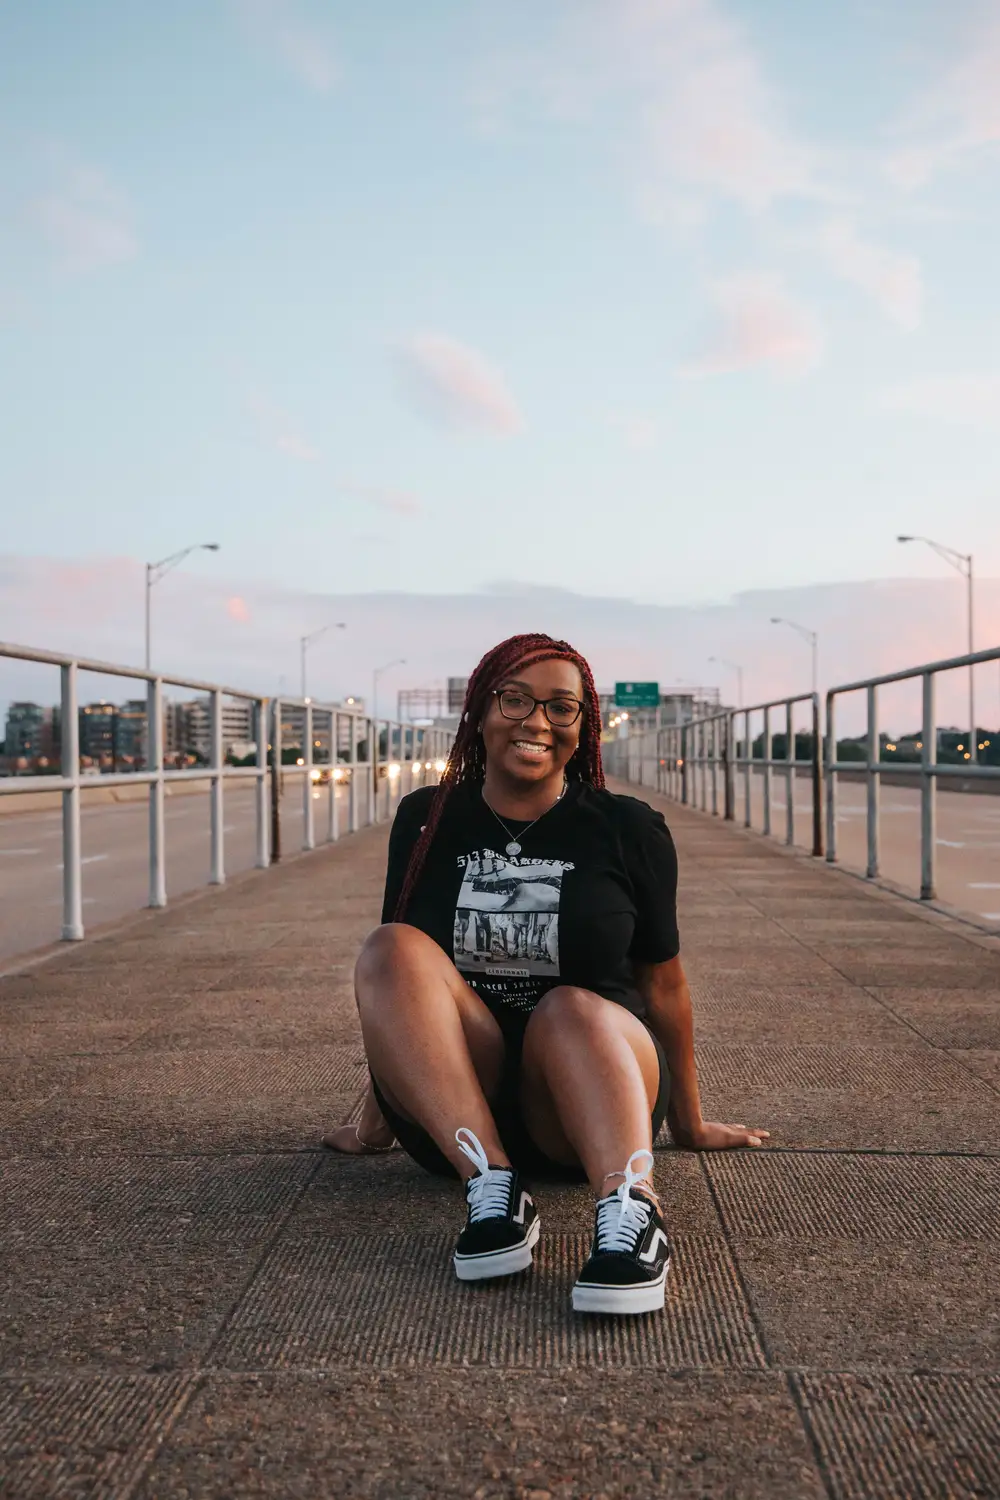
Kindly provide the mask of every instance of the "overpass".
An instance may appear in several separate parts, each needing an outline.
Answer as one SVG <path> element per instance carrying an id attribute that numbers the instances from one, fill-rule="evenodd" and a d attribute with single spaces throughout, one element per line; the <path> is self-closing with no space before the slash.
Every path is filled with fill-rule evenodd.
<path id="1" fill-rule="evenodd" d="M 145 786 L 144 910 L 81 940 L 89 875 L 79 833 L 84 786 L 68 735 L 60 772 L 64 944 L 10 962 L 0 981 L 0 1230 L 6 1282 L 0 1355 L 0 1467 L 11 1495 L 595 1496 L 944 1497 L 1000 1494 L 1000 1326 L 994 1274 L 1000 1227 L 1000 941 L 974 913 L 952 911 L 935 898 L 939 769 L 929 752 L 911 774 L 921 811 L 909 900 L 881 879 L 880 759 L 862 766 L 871 868 L 854 874 L 827 857 L 828 788 L 842 777 L 821 722 L 808 765 L 751 753 L 758 723 L 825 712 L 819 701 L 775 705 L 608 747 L 616 784 L 664 809 L 680 849 L 682 940 L 693 992 L 705 1109 L 771 1129 L 767 1151 L 710 1158 L 657 1143 L 657 1180 L 678 1247 L 664 1315 L 628 1324 L 572 1318 L 567 1291 L 592 1225 L 589 1196 L 572 1186 L 541 1187 L 546 1232 L 530 1283 L 456 1289 L 447 1266 L 458 1196 L 397 1154 L 362 1160 L 326 1156 L 318 1144 L 325 1127 L 356 1104 L 365 1077 L 350 985 L 353 956 L 378 914 L 388 824 L 400 790 L 436 774 L 438 745 L 390 722 L 325 720 L 328 745 L 346 744 L 345 762 L 310 766 L 314 723 L 340 707 L 298 703 L 311 728 L 295 784 L 280 798 L 283 707 L 259 698 L 256 764 L 232 768 L 213 752 L 207 796 L 207 887 L 166 903 L 167 792 L 197 778 L 165 767 L 155 722 L 162 680 L 150 678 L 151 763 L 128 783 Z M 248 810 L 253 868 L 227 872 L 227 807 L 241 795 Z M 68 711 L 80 671 L 111 668 L 56 657 Z M 226 689 L 201 683 L 217 723 Z M 917 667 L 921 685 L 956 664 Z M 294 844 L 282 808 L 299 802 Z M 877 713 L 879 683 L 862 689 Z"/>

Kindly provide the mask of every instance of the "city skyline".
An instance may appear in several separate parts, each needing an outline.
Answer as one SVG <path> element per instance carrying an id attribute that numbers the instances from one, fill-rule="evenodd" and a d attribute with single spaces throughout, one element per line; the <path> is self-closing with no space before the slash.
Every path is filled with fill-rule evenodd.
<path id="1" fill-rule="evenodd" d="M 85 8 L 57 0 L 44 7 L 8 7 L 0 21 L 0 194 L 6 225 L 0 245 L 0 388 L 10 431 L 0 458 L 8 551 L 22 558 L 152 561 L 204 540 L 223 547 L 190 567 L 199 579 L 229 578 L 234 604 L 265 586 L 307 594 L 487 592 L 501 582 L 667 606 L 871 577 L 940 576 L 941 560 L 896 546 L 897 533 L 925 533 L 975 557 L 982 576 L 1000 576 L 997 512 L 1000 315 L 993 289 L 998 227 L 1000 19 L 986 4 L 887 0 L 822 8 L 749 0 L 591 0 L 358 7 L 312 0 L 182 0 L 127 27 L 112 0 Z"/>

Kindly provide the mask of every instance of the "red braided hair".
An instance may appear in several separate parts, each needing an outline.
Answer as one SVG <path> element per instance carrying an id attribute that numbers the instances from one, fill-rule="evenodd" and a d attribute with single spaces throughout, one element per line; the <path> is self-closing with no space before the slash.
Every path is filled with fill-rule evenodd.
<path id="1" fill-rule="evenodd" d="M 605 782 L 601 756 L 601 711 L 592 673 L 586 659 L 569 644 L 544 634 L 521 634 L 505 640 L 488 652 L 476 667 L 469 680 L 461 722 L 422 832 L 412 852 L 392 920 L 402 921 L 450 795 L 457 785 L 483 782 L 486 768 L 485 746 L 479 728 L 489 706 L 491 692 L 518 667 L 556 658 L 573 663 L 582 675 L 584 705 L 579 746 L 567 767 L 567 775 L 603 790 Z"/>

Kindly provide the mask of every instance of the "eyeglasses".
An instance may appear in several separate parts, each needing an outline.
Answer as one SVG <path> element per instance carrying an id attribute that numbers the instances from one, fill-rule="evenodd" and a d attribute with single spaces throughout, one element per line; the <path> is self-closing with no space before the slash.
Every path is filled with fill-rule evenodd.
<path id="1" fill-rule="evenodd" d="M 539 706 L 543 709 L 546 718 L 553 727 L 567 728 L 576 722 L 583 710 L 583 703 L 570 696 L 559 696 L 544 700 L 538 700 L 520 689 L 493 690 L 493 694 L 497 699 L 501 714 L 507 719 L 524 721 L 529 718 Z"/>

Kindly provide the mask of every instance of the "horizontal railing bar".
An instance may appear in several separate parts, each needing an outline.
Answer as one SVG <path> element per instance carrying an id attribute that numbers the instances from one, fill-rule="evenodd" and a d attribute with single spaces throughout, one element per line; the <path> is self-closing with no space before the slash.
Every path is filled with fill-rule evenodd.
<path id="1" fill-rule="evenodd" d="M 928 663 L 921 666 L 831 687 L 826 694 L 827 699 L 839 695 L 901 681 L 909 680 L 931 674 L 968 667 L 1000 659 L 1000 646 L 977 652 Z"/>
<path id="2" fill-rule="evenodd" d="M 840 761 L 827 764 L 826 770 L 840 773 L 853 771 L 871 773 L 878 775 L 897 774 L 919 777 L 924 775 L 949 778 L 1000 779 L 1000 767 L 975 763 L 964 765 L 933 762 L 926 766 L 918 762 L 893 762 Z"/>

